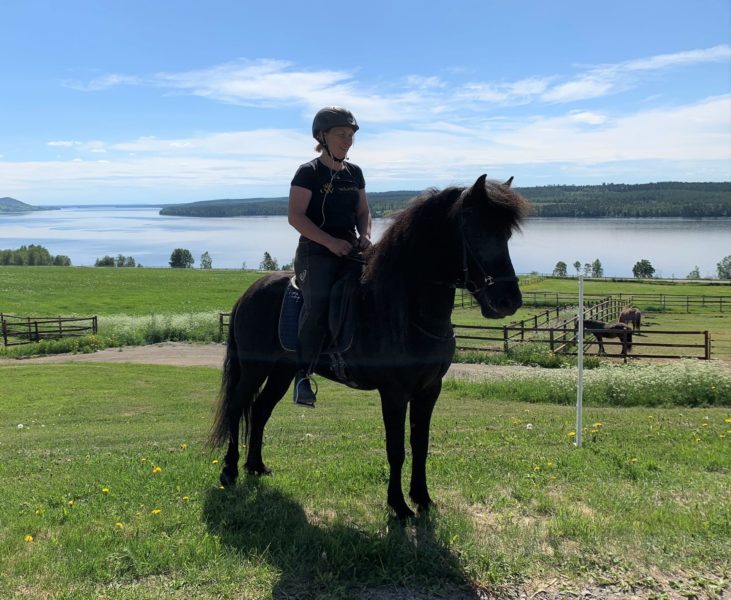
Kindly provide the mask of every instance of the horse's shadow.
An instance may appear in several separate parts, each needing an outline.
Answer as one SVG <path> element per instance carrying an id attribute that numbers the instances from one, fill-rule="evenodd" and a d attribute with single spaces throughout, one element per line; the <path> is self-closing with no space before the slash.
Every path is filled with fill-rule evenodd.
<path id="1" fill-rule="evenodd" d="M 406 525 L 394 519 L 384 523 L 384 532 L 375 534 L 362 531 L 351 525 L 318 525 L 309 521 L 301 505 L 259 477 L 245 477 L 235 488 L 209 490 L 205 500 L 203 516 L 210 533 L 218 537 L 226 548 L 234 551 L 244 560 L 267 563 L 281 574 L 272 591 L 273 599 L 348 598 L 369 597 L 373 590 L 408 590 L 410 598 L 435 598 L 434 593 L 467 600 L 476 600 L 480 597 L 472 589 L 457 559 L 435 533 L 433 516 L 423 516 Z"/>

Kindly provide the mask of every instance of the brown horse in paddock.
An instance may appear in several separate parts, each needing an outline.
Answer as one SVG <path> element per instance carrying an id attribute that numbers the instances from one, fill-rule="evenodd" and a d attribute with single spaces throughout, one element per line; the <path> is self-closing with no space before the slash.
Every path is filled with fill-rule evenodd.
<path id="1" fill-rule="evenodd" d="M 618 322 L 631 325 L 633 331 L 641 332 L 641 313 L 640 309 L 633 307 L 627 307 L 621 311 Z"/>
<path id="2" fill-rule="evenodd" d="M 632 328 L 623 323 L 612 323 L 608 324 L 604 322 L 596 320 L 585 319 L 583 322 L 584 328 L 584 332 L 593 334 L 597 340 L 599 347 L 599 354 L 606 354 L 603 343 L 603 338 L 619 338 L 622 345 L 621 356 L 626 357 L 632 348 L 632 337 L 633 333 Z"/>

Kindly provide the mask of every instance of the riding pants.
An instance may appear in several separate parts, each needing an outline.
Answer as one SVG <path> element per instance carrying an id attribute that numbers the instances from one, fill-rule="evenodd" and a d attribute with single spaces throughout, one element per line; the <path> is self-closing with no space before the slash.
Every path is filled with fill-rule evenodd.
<path id="1" fill-rule="evenodd" d="M 331 289 L 345 267 L 345 259 L 339 258 L 320 245 L 309 240 L 301 239 L 296 252 L 294 263 L 297 285 L 302 291 L 304 303 L 301 315 L 299 328 L 298 368 L 309 372 L 313 369 L 328 331 L 329 298 Z"/>

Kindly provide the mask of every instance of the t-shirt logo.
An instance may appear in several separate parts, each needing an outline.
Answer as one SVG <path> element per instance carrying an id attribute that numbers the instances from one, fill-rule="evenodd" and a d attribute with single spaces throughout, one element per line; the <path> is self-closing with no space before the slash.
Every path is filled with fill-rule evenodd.
<path id="1" fill-rule="evenodd" d="M 321 190 L 321 193 L 325 194 L 329 194 L 333 193 L 334 189 L 332 182 L 328 182 L 323 185 L 323 186 Z"/>

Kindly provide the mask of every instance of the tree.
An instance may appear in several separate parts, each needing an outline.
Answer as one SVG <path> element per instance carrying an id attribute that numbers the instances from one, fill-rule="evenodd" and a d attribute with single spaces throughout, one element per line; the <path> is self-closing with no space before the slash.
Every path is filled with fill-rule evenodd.
<path id="1" fill-rule="evenodd" d="M 600 278 L 604 276 L 603 269 L 602 265 L 599 259 L 596 259 L 591 266 L 591 276 L 593 277 Z"/>
<path id="2" fill-rule="evenodd" d="M 102 259 L 97 258 L 95 262 L 95 267 L 115 267 L 115 260 L 112 256 L 105 255 Z"/>
<path id="3" fill-rule="evenodd" d="M 71 266 L 71 261 L 69 257 L 64 255 L 56 255 L 53 260 L 53 265 L 56 266 Z"/>
<path id="4" fill-rule="evenodd" d="M 263 258 L 259 266 L 259 270 L 266 271 L 274 271 L 279 270 L 279 268 L 277 260 L 272 258 L 270 254 L 265 250 Z"/>
<path id="5" fill-rule="evenodd" d="M 115 260 L 115 266 L 120 268 L 125 266 L 126 258 L 126 257 L 120 254 L 118 254 Z"/>
<path id="6" fill-rule="evenodd" d="M 719 279 L 731 279 L 731 255 L 728 255 L 721 260 L 717 265 L 717 271 Z"/>
<path id="7" fill-rule="evenodd" d="M 589 263 L 585 263 L 583 267 L 583 275 L 588 278 L 591 274 L 592 270 L 592 265 Z"/>
<path id="8" fill-rule="evenodd" d="M 635 278 L 652 278 L 655 272 L 654 268 L 648 260 L 642 259 L 635 264 L 632 269 L 633 274 Z"/>
<path id="9" fill-rule="evenodd" d="M 169 263 L 171 268 L 190 268 L 194 264 L 194 260 L 189 250 L 185 249 L 177 248 L 172 252 Z"/>
<path id="10" fill-rule="evenodd" d="M 567 277 L 567 264 L 562 261 L 558 261 L 555 266 L 553 272 L 553 277 Z"/>
<path id="11" fill-rule="evenodd" d="M 577 277 L 580 274 L 581 266 L 580 260 L 579 262 L 578 260 L 573 263 L 573 267 L 574 267 L 577 273 Z"/>
<path id="12" fill-rule="evenodd" d="M 699 267 L 696 265 L 692 271 L 686 276 L 686 279 L 696 280 L 701 278 L 699 270 Z"/>
<path id="13" fill-rule="evenodd" d="M 209 251 L 204 251 L 200 259 L 200 268 L 203 269 L 212 269 L 212 260 L 208 252 Z"/>
<path id="14" fill-rule="evenodd" d="M 125 258 L 124 265 L 122 266 L 127 267 L 131 267 L 133 268 L 137 266 L 136 263 L 135 259 L 131 256 Z"/>

